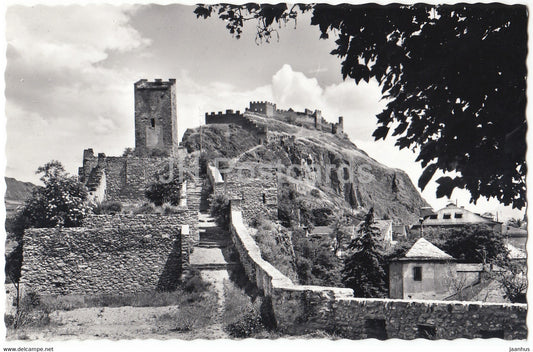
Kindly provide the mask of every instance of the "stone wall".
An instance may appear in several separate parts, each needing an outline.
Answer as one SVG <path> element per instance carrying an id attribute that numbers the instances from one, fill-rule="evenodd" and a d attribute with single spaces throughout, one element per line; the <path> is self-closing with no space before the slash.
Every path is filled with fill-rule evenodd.
<path id="1" fill-rule="evenodd" d="M 277 219 L 278 193 L 278 181 L 276 172 L 274 168 L 263 167 L 254 163 L 239 163 L 230 170 L 224 170 L 222 182 L 219 177 L 220 170 L 212 166 L 208 169 L 208 176 L 212 186 L 214 195 L 224 195 L 229 199 L 240 199 L 242 210 L 246 219 L 251 220 L 260 217 L 273 219 Z"/>
<path id="2" fill-rule="evenodd" d="M 263 259 L 259 248 L 250 234 L 243 220 L 243 213 L 240 207 L 241 201 L 231 201 L 231 233 L 234 244 L 248 277 L 271 302 L 278 329 L 288 333 L 304 333 L 320 330 L 324 330 L 350 339 L 379 338 L 390 338 L 413 339 L 418 337 L 451 339 L 458 338 L 497 337 L 508 339 L 527 339 L 526 321 L 527 304 L 502 304 L 471 302 L 375 299 L 353 298 L 353 290 L 344 288 L 295 285 L 292 281 Z"/>
<path id="3" fill-rule="evenodd" d="M 179 216 L 164 216 L 152 215 L 130 216 L 115 215 L 117 216 L 94 216 L 86 219 L 86 227 L 70 228 L 28 229 L 25 233 L 21 282 L 25 285 L 26 290 L 33 290 L 42 294 L 120 294 L 156 290 L 170 290 L 175 289 L 182 274 L 188 270 L 190 240 L 187 225 L 185 231 L 181 231 L 184 220 Z"/>

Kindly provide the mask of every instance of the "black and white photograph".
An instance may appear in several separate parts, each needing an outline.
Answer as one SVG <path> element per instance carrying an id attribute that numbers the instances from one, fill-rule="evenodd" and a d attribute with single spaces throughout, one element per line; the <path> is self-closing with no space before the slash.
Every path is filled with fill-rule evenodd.
<path id="1" fill-rule="evenodd" d="M 391 350 L 403 346 L 468 350 L 529 351 L 527 315 L 527 101 L 529 8 L 526 3 L 245 3 L 181 3 L 89 1 L 82 3 L 10 0 L 3 8 L 5 36 L 3 153 L 5 266 L 4 351 L 54 351 L 105 348 L 144 349 L 175 350 L 194 340 L 266 350 L 325 342 L 330 348 Z"/>

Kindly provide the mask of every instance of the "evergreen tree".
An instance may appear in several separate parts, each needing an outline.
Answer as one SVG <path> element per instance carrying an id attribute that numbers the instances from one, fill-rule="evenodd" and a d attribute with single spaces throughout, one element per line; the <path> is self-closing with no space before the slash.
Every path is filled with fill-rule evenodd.
<path id="1" fill-rule="evenodd" d="M 385 261 L 382 246 L 379 241 L 380 231 L 374 224 L 374 211 L 372 207 L 366 216 L 359 232 L 360 236 L 352 240 L 348 248 L 354 252 L 345 260 L 342 272 L 342 280 L 345 286 L 353 289 L 356 297 L 387 297 L 387 277 L 385 269 Z"/>

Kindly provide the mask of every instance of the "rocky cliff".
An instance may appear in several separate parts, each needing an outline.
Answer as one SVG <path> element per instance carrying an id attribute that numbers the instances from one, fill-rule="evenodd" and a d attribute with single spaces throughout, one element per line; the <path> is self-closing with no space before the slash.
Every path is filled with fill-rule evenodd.
<path id="1" fill-rule="evenodd" d="M 222 124 L 203 126 L 201 138 L 199 128 L 186 131 L 182 144 L 191 152 L 200 149 L 200 140 L 204 150 L 212 157 L 221 157 L 232 158 L 236 161 L 276 164 L 284 175 L 283 183 L 292 185 L 308 204 L 309 207 L 351 208 L 363 213 L 373 206 L 377 217 L 394 219 L 410 225 L 418 220 L 420 207 L 428 206 L 404 171 L 387 167 L 373 159 L 355 145 L 345 135 L 334 135 L 320 131 L 297 126 L 277 120 L 270 120 L 257 115 L 250 116 L 256 123 L 266 125 L 269 131 L 267 139 L 263 144 L 251 133 L 239 126 Z M 315 196 L 304 197 L 311 194 Z"/>

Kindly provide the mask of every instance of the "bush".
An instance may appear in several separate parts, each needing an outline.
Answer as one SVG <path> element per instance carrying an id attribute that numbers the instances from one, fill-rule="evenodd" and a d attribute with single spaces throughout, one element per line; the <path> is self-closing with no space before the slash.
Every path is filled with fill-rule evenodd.
<path id="1" fill-rule="evenodd" d="M 196 269 L 191 269 L 187 276 L 184 280 L 182 287 L 185 292 L 190 293 L 201 293 L 206 292 L 210 284 L 206 282 L 201 278 L 200 271 Z"/>
<path id="2" fill-rule="evenodd" d="M 155 182 L 150 184 L 145 191 L 146 198 L 157 206 L 161 206 L 165 203 L 169 203 L 175 206 L 179 204 L 181 197 L 181 185 L 176 182 L 172 181 L 167 183 L 161 182 Z"/>
<path id="3" fill-rule="evenodd" d="M 120 213 L 121 213 L 122 209 L 122 203 L 121 203 L 117 201 L 104 201 L 104 202 L 97 204 L 93 209 L 93 213 L 97 214 L 98 215 L 105 214 L 114 215 Z"/>
<path id="4" fill-rule="evenodd" d="M 320 196 L 320 191 L 317 189 L 313 189 L 312 191 L 311 189 L 310 195 L 316 198 L 319 198 Z"/>
<path id="5" fill-rule="evenodd" d="M 133 210 L 133 212 L 135 215 L 140 214 L 151 214 L 155 212 L 155 208 L 153 204 L 149 203 L 144 203 L 143 205 Z"/>
<path id="6" fill-rule="evenodd" d="M 169 215 L 179 213 L 179 209 L 178 207 L 165 203 L 162 208 L 162 213 L 165 215 Z"/>
<path id="7" fill-rule="evenodd" d="M 211 196 L 210 203 L 211 207 L 210 208 L 211 215 L 215 218 L 218 225 L 226 229 L 229 227 L 230 217 L 230 206 L 228 198 L 224 195 L 219 195 L 215 196 Z"/>
<path id="8" fill-rule="evenodd" d="M 231 337 L 238 338 L 244 338 L 251 337 L 265 330 L 265 326 L 261 314 L 262 299 L 258 298 L 253 303 L 249 296 L 242 290 L 238 288 L 228 281 L 224 281 L 224 285 L 225 305 L 223 315 L 224 329 Z"/>
<path id="9" fill-rule="evenodd" d="M 7 327 L 9 328 L 16 329 L 27 326 L 40 327 L 48 325 L 50 322 L 49 314 L 50 310 L 48 306 L 42 303 L 39 295 L 34 292 L 29 292 L 23 296 L 21 300 L 14 316 L 6 314 L 4 318 Z"/>

